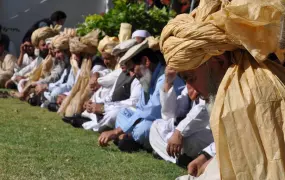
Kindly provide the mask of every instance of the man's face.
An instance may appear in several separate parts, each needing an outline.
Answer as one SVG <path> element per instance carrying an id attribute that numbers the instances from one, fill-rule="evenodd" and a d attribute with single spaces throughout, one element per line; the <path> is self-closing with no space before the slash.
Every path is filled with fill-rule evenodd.
<path id="1" fill-rule="evenodd" d="M 181 77 L 186 81 L 186 84 L 192 87 L 201 95 L 206 98 L 208 98 L 211 93 L 215 93 L 215 92 L 220 84 L 229 66 L 229 62 L 224 55 L 220 55 L 222 56 L 213 57 L 207 62 L 198 68 L 194 70 L 185 71 L 180 73 Z"/>
<path id="2" fill-rule="evenodd" d="M 106 67 L 110 69 L 114 69 L 117 63 L 117 62 L 114 56 L 111 55 L 107 53 L 102 53 L 102 57 L 105 65 L 106 65 Z"/>
<path id="3" fill-rule="evenodd" d="M 38 47 L 40 51 L 40 56 L 44 58 L 48 55 L 49 49 L 47 45 L 44 40 L 41 40 L 39 43 L 39 47 Z"/>
<path id="4" fill-rule="evenodd" d="M 67 19 L 61 19 L 57 21 L 56 24 L 59 25 L 64 25 L 66 20 Z"/>
<path id="5" fill-rule="evenodd" d="M 66 56 L 64 51 L 62 50 L 56 49 L 54 50 L 56 59 L 63 61 L 64 61 Z"/>
<path id="6" fill-rule="evenodd" d="M 27 56 L 34 56 L 34 47 L 31 42 L 27 41 L 24 43 L 25 52 L 29 55 Z"/>

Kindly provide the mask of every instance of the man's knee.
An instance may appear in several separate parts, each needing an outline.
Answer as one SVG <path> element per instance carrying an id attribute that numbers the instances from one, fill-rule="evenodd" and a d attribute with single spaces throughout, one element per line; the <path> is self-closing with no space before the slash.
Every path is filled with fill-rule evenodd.
<path id="1" fill-rule="evenodd" d="M 135 126 L 132 132 L 133 139 L 143 145 L 149 147 L 149 139 L 150 129 L 153 122 L 151 121 L 143 120 Z"/>

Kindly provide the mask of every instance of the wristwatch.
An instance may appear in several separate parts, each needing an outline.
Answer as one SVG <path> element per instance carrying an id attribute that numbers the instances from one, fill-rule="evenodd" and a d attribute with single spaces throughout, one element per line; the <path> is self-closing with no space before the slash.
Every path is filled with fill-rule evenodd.
<path id="1" fill-rule="evenodd" d="M 202 152 L 201 150 L 198 154 L 198 156 L 203 155 L 205 156 L 207 160 L 209 160 L 213 157 L 207 153 L 207 152 L 202 150 Z"/>

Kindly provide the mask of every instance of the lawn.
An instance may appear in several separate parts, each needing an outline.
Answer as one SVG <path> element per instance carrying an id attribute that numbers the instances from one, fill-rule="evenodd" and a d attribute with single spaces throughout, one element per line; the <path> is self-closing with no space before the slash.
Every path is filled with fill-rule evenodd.
<path id="1" fill-rule="evenodd" d="M 69 125 L 64 123 L 56 113 L 51 113 L 44 109 L 37 107 L 30 107 L 27 103 L 14 99 L 0 99 L 0 179 L 3 180 L 9 179 L 14 180 L 20 179 L 31 180 L 36 180 L 41 179 L 45 180 L 66 179 L 70 180 L 75 179 L 124 179 L 128 180 L 131 179 L 162 180 L 173 179 L 187 172 L 173 164 L 159 160 L 153 159 L 152 155 L 144 152 L 130 154 L 121 152 L 114 146 L 103 148 L 98 147 L 97 142 L 98 134 L 93 132 L 73 128 Z"/>

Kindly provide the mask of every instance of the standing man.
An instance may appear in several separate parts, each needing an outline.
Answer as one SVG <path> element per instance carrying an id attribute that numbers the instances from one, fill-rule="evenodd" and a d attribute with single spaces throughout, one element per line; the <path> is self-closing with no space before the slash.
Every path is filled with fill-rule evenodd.
<path id="1" fill-rule="evenodd" d="M 57 11 L 53 13 L 50 18 L 48 18 L 42 19 L 38 21 L 34 24 L 29 29 L 26 33 L 23 39 L 23 43 L 24 42 L 26 38 L 31 38 L 32 35 L 34 31 L 38 29 L 38 28 L 45 27 L 53 25 L 53 26 L 58 25 L 59 25 L 63 26 L 65 22 L 67 17 L 65 13 L 62 11 Z"/>

